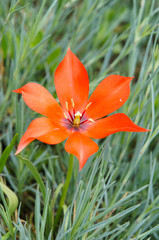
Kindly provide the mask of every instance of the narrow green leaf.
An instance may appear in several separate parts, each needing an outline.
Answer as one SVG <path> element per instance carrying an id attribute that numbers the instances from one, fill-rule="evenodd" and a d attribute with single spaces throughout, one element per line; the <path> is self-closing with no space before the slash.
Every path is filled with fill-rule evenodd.
<path id="1" fill-rule="evenodd" d="M 54 194 L 53 200 L 53 204 L 55 204 L 57 198 L 64 184 L 62 183 L 60 184 L 59 184 Z"/>
<path id="2" fill-rule="evenodd" d="M 144 238 L 151 234 L 151 233 L 155 233 L 154 232 L 159 230 L 159 224 L 149 230 L 139 235 L 137 239 L 141 239 L 141 237 Z"/>
<path id="3" fill-rule="evenodd" d="M 4 167 L 7 160 L 13 148 L 17 138 L 18 134 L 15 134 L 15 135 L 12 140 L 9 146 L 7 146 L 3 152 L 1 157 L 0 158 L 0 174 L 2 172 L 3 168 Z"/>
<path id="4" fill-rule="evenodd" d="M 38 186 L 36 193 L 35 208 L 35 225 L 36 235 L 37 239 L 40 239 L 40 223 L 41 219 L 40 208 L 40 199 L 39 188 Z"/>
<path id="5" fill-rule="evenodd" d="M 8 188 L 4 183 L 0 182 L 0 187 L 3 192 L 7 195 L 8 201 L 8 206 L 10 214 L 12 215 L 13 212 L 17 209 L 18 203 L 18 199 L 15 193 Z"/>
<path id="6" fill-rule="evenodd" d="M 29 168 L 38 184 L 39 184 L 39 187 L 43 196 L 43 200 L 44 198 L 45 200 L 46 192 L 45 186 L 40 175 L 35 167 L 32 162 L 31 163 L 28 159 L 22 158 L 22 157 L 18 155 L 18 156 L 28 168 Z"/>

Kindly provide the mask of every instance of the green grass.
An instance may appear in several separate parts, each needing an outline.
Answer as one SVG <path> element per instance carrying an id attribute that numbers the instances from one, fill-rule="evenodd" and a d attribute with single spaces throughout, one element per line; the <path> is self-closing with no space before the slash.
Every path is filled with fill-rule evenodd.
<path id="1" fill-rule="evenodd" d="M 89 240 L 103 239 L 108 240 L 129 240 L 159 239 L 159 143 L 158 139 L 159 127 L 159 49 L 158 45 L 159 31 L 159 5 L 158 0 L 149 1 L 145 0 L 124 1 L 114 0 L 87 0 L 83 1 L 77 0 L 58 1 L 46 0 L 35 1 L 19 0 L 0 0 L 0 151 L 1 155 L 0 164 L 1 177 L 0 184 L 0 239 L 4 240 L 11 239 L 24 239 Z M 22 98 L 11 91 L 33 81 L 42 84 L 56 97 L 54 82 L 54 73 L 57 66 L 66 53 L 68 46 L 86 66 L 90 80 L 90 94 L 101 80 L 110 74 L 119 74 L 125 76 L 134 76 L 131 86 L 131 93 L 128 100 L 118 111 L 126 113 L 135 123 L 142 127 L 152 129 L 147 133 L 124 133 L 120 132 L 98 141 L 100 149 L 97 154 L 90 158 L 82 171 L 78 171 L 78 161 L 75 157 L 72 178 L 58 228 L 53 231 L 54 220 L 58 209 L 60 198 L 68 169 L 69 155 L 64 149 L 64 143 L 54 146 L 50 146 L 34 140 L 18 157 L 14 155 L 18 142 L 30 123 L 37 115 L 25 105 Z M 15 145 L 16 137 L 13 136 L 18 132 L 18 139 Z"/>

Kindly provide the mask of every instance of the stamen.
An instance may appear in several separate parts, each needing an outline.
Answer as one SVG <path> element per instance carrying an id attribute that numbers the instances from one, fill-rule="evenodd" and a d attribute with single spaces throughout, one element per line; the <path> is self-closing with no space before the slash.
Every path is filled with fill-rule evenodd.
<path id="1" fill-rule="evenodd" d="M 83 124 L 88 121 L 92 122 L 96 122 L 92 119 L 91 118 L 87 119 L 82 122 L 80 122 L 80 125 Z"/>
<path id="2" fill-rule="evenodd" d="M 68 119 L 64 111 L 63 113 L 65 118 Z"/>
<path id="3" fill-rule="evenodd" d="M 80 122 L 80 125 L 88 121 L 87 119 L 82 122 Z"/>
<path id="4" fill-rule="evenodd" d="M 68 110 L 69 110 L 68 104 L 67 100 L 65 103 L 67 111 Z"/>
<path id="5" fill-rule="evenodd" d="M 73 117 L 71 113 L 70 112 L 69 110 L 68 112 L 70 117 L 73 122 Z"/>
<path id="6" fill-rule="evenodd" d="M 74 102 L 73 98 L 71 98 L 72 107 L 74 108 L 75 105 Z"/>
<path id="7" fill-rule="evenodd" d="M 93 122 L 95 122 L 93 119 L 89 118 L 88 121 Z"/>
<path id="8" fill-rule="evenodd" d="M 83 112 L 82 117 L 84 115 L 86 111 L 90 106 L 92 103 L 91 101 L 89 104 L 88 103 L 84 111 Z"/>
<path id="9" fill-rule="evenodd" d="M 91 101 L 89 104 L 88 103 L 85 109 L 86 110 L 89 108 L 92 103 Z"/>

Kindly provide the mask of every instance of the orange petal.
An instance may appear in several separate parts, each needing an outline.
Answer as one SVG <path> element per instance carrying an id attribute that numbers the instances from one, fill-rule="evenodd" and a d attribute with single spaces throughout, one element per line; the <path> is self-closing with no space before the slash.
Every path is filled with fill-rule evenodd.
<path id="1" fill-rule="evenodd" d="M 56 126 L 52 121 L 51 119 L 43 117 L 35 119 L 31 122 L 28 128 L 22 137 L 18 146 L 18 148 L 15 154 L 17 154 L 23 150 L 26 146 L 34 140 L 36 139 L 48 144 L 57 144 L 65 140 L 68 136 L 67 130 L 64 128 L 60 126 Z"/>
<path id="2" fill-rule="evenodd" d="M 118 109 L 125 103 L 129 96 L 130 90 L 130 81 L 134 78 L 130 77 L 125 77 L 117 75 L 110 75 L 101 82 L 97 87 L 91 96 L 88 102 L 88 105 L 91 101 L 91 106 L 87 109 L 86 113 L 89 117 L 94 119 L 98 119 L 107 115 Z"/>
<path id="3" fill-rule="evenodd" d="M 98 145 L 92 140 L 86 136 L 85 136 L 79 132 L 73 132 L 75 133 L 71 134 L 66 142 L 65 146 L 65 150 L 70 153 L 74 155 L 78 158 L 79 162 L 79 169 L 81 170 L 84 166 L 88 158 L 93 154 L 98 151 Z"/>
<path id="4" fill-rule="evenodd" d="M 84 110 L 85 107 L 88 99 L 89 89 L 89 80 L 87 72 L 84 66 L 76 56 L 72 53 L 70 49 L 69 48 L 66 55 L 64 58 L 58 66 L 55 72 L 55 77 L 54 75 L 55 82 L 55 86 L 59 100 L 64 110 L 67 111 L 66 103 L 67 104 L 68 102 L 68 106 L 69 110 L 72 110 L 74 104 L 74 107 L 76 111 L 80 111 Z"/>
<path id="5" fill-rule="evenodd" d="M 128 116 L 123 113 L 118 113 L 111 116 L 98 120 L 94 121 L 96 122 L 91 122 L 85 133 L 86 135 L 92 138 L 99 139 L 103 138 L 114 133 L 122 131 L 127 132 L 144 132 L 149 131 L 149 130 L 142 128 L 138 126 L 131 121 Z"/>
<path id="6" fill-rule="evenodd" d="M 13 92 L 20 93 L 21 93 L 26 104 L 33 110 L 43 115 L 51 118 L 56 120 L 63 117 L 63 112 L 61 107 L 60 106 L 50 93 L 44 87 L 39 84 L 35 83 L 28 83 L 22 87 L 13 91 Z"/>

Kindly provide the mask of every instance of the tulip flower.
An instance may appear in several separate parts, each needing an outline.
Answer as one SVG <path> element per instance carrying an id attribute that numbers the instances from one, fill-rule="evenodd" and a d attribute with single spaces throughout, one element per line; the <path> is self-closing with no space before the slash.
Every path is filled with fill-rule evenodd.
<path id="1" fill-rule="evenodd" d="M 16 154 L 20 153 L 29 143 L 36 139 L 47 144 L 57 144 L 67 139 L 65 145 L 65 150 L 78 158 L 80 171 L 83 168 L 87 160 L 90 156 L 98 151 L 98 145 L 91 139 L 100 139 L 120 131 L 129 132 L 146 132 L 148 130 L 136 125 L 130 120 L 128 116 L 123 113 L 119 113 L 109 116 L 108 115 L 121 107 L 125 103 L 129 96 L 130 92 L 130 83 L 133 78 L 131 77 L 125 77 L 118 75 L 111 75 L 107 77 L 100 83 L 92 94 L 88 100 L 89 90 L 89 81 L 88 74 L 84 66 L 76 56 L 68 49 L 67 54 L 58 66 L 55 72 L 54 78 L 56 90 L 60 105 L 55 99 L 44 87 L 37 83 L 32 82 L 27 84 L 20 88 L 12 91 L 22 94 L 25 103 L 33 110 L 45 116 L 36 119 L 32 121 L 20 141 Z"/>

